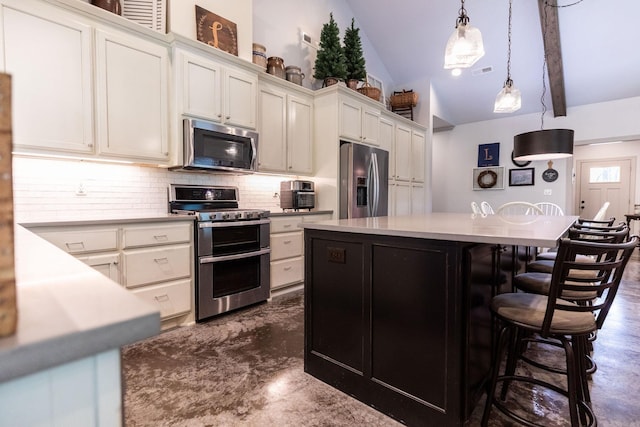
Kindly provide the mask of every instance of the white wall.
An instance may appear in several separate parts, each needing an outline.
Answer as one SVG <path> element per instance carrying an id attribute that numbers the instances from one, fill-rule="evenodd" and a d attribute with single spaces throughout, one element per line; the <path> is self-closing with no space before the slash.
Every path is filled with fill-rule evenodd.
<path id="1" fill-rule="evenodd" d="M 219 0 L 167 0 L 169 12 L 167 26 L 168 32 L 172 32 L 177 33 L 192 39 L 197 40 L 195 6 L 197 4 L 201 7 L 226 19 L 236 24 L 238 33 L 238 56 L 250 62 L 252 61 L 253 26 L 252 23 L 252 0 L 235 0 L 231 1 Z"/>
<path id="2" fill-rule="evenodd" d="M 435 134 L 433 140 L 433 212 L 470 212 L 470 201 L 486 200 L 494 206 L 513 200 L 523 200 L 531 202 L 550 201 L 559 204 L 568 213 L 573 213 L 573 186 L 571 178 L 573 163 L 572 159 L 555 161 L 552 167 L 559 172 L 559 179 L 551 184 L 542 181 L 541 174 L 547 167 L 546 161 L 532 162 L 529 167 L 535 167 L 535 186 L 509 187 L 506 181 L 504 190 L 472 191 L 472 169 L 477 166 L 478 144 L 500 142 L 500 166 L 504 166 L 506 178 L 510 168 L 517 168 L 511 163 L 510 156 L 513 145 L 513 136 L 520 133 L 540 129 L 540 114 L 528 114 L 456 126 L 453 130 Z M 638 139 L 640 135 L 640 97 L 636 97 L 602 103 L 569 108 L 566 117 L 553 118 L 545 115 L 545 129 L 558 128 L 567 128 L 574 129 L 576 143 L 617 139 L 624 140 Z M 552 190 L 552 196 L 545 196 L 542 192 L 546 189 Z"/>
<path id="3" fill-rule="evenodd" d="M 280 0 L 276 2 L 264 0 L 253 0 L 253 33 L 254 41 L 265 46 L 267 56 L 276 56 L 284 59 L 285 65 L 295 65 L 300 67 L 305 75 L 303 86 L 315 89 L 320 88 L 322 83 L 312 78 L 316 55 L 316 50 L 301 42 L 301 35 L 304 31 L 319 43 L 322 25 L 328 22 L 332 11 L 335 20 L 340 29 L 340 40 L 344 38 L 344 30 L 351 24 L 351 20 L 354 14 L 344 1 L 338 0 Z M 389 89 L 395 87 L 386 69 L 361 28 L 360 33 L 366 64 L 367 72 L 382 80 L 388 97 Z"/>

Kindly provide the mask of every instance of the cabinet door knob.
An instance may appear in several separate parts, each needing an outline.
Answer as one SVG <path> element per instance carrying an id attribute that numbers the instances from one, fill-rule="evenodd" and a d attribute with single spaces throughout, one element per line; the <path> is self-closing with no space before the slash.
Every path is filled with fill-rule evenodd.
<path id="1" fill-rule="evenodd" d="M 230 116 L 226 116 L 227 121 L 229 118 L 230 120 Z"/>
<path id="2" fill-rule="evenodd" d="M 218 114 L 217 116 L 218 118 L 222 118 L 222 114 Z"/>

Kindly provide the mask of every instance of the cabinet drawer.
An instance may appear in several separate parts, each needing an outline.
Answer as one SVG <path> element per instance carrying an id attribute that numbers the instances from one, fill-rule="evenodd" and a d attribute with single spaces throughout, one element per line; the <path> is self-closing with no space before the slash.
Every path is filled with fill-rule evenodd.
<path id="1" fill-rule="evenodd" d="M 144 300 L 150 303 L 158 308 L 162 319 L 189 312 L 191 308 L 191 279 L 183 280 L 140 288 L 131 291 Z"/>
<path id="2" fill-rule="evenodd" d="M 146 284 L 171 280 L 179 278 L 191 276 L 191 246 L 187 244 L 164 247 L 124 251 L 124 284 L 128 287 L 134 287 Z"/>
<path id="3" fill-rule="evenodd" d="M 76 254 L 92 252 L 117 250 L 117 228 L 110 229 L 81 229 L 66 231 L 51 231 L 41 232 L 33 230 L 40 236 L 66 252 L 72 254 Z"/>
<path id="4" fill-rule="evenodd" d="M 123 248 L 150 246 L 187 242 L 191 241 L 192 231 L 192 223 L 181 223 L 179 224 L 126 227 L 123 231 Z"/>
<path id="5" fill-rule="evenodd" d="M 294 232 L 292 233 L 284 233 L 272 235 L 270 240 L 271 254 L 271 260 L 275 260 L 303 255 L 303 237 L 302 232 Z"/>
<path id="6" fill-rule="evenodd" d="M 303 257 L 298 257 L 296 258 L 271 262 L 271 288 L 274 289 L 286 285 L 302 282 L 304 278 L 304 270 Z"/>
<path id="7" fill-rule="evenodd" d="M 294 216 L 292 217 L 279 217 L 271 218 L 271 233 L 291 232 L 301 230 L 298 226 L 302 221 L 302 216 Z"/>

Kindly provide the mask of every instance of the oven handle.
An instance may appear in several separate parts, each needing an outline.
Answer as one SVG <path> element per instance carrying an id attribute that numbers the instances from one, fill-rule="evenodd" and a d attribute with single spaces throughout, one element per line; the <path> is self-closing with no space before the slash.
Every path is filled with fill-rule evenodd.
<path id="1" fill-rule="evenodd" d="M 217 256 L 203 257 L 199 258 L 199 263 L 204 264 L 227 261 L 248 258 L 268 254 L 272 251 L 268 247 L 267 249 L 263 249 L 256 251 L 245 253 L 231 255 L 221 256 Z"/>
<path id="2" fill-rule="evenodd" d="M 242 226 L 246 226 L 266 224 L 270 223 L 270 219 L 261 219 L 263 220 L 241 221 L 233 221 L 211 222 L 207 221 L 198 223 L 198 228 L 210 228 L 225 227 Z"/>

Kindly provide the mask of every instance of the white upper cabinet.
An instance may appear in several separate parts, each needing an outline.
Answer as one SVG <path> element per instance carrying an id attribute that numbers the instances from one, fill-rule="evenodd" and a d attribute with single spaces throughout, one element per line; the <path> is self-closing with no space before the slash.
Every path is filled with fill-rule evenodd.
<path id="1" fill-rule="evenodd" d="M 258 94 L 259 124 L 259 170 L 301 174 L 311 174 L 313 170 L 312 153 L 313 129 L 313 104 L 312 97 L 291 89 L 272 84 L 261 82 Z"/>
<path id="2" fill-rule="evenodd" d="M 224 68 L 224 87 L 222 88 L 224 96 L 224 101 L 223 122 L 227 124 L 241 126 L 252 129 L 256 129 L 256 104 L 258 80 L 255 74 L 232 68 Z"/>
<path id="3" fill-rule="evenodd" d="M 426 140 L 425 135 L 423 132 L 412 130 L 411 137 L 411 152 L 412 166 L 411 164 L 412 178 L 412 182 L 424 182 L 425 178 L 425 146 Z"/>
<path id="4" fill-rule="evenodd" d="M 287 95 L 285 91 L 271 85 L 261 83 L 258 94 L 259 98 L 258 106 L 259 112 L 259 129 L 258 162 L 259 170 L 276 171 L 286 171 L 287 167 L 287 118 L 286 114 L 287 104 Z"/>
<path id="5" fill-rule="evenodd" d="M 97 111 L 98 115 L 98 139 L 101 154 L 132 159 L 167 161 L 169 157 L 168 136 L 168 47 L 164 44 L 145 39 L 111 29 L 97 30 L 96 44 Z"/>
<path id="6" fill-rule="evenodd" d="M 311 97 L 299 96 L 289 94 L 288 98 L 287 119 L 288 123 L 287 130 L 287 134 L 288 172 L 307 174 L 313 173 L 312 151 L 313 137 L 313 102 Z"/>
<path id="7" fill-rule="evenodd" d="M 179 113 L 219 123 L 256 129 L 257 76 L 253 73 L 242 70 L 231 65 L 224 65 L 205 56 L 198 54 L 177 50 L 178 65 L 176 85 L 182 106 Z"/>
<path id="8" fill-rule="evenodd" d="M 379 126 L 379 136 L 380 148 L 389 151 L 389 169 L 388 173 L 389 179 L 393 179 L 395 175 L 395 156 L 394 143 L 395 139 L 394 132 L 394 123 L 391 121 L 381 116 Z"/>
<path id="9" fill-rule="evenodd" d="M 219 64 L 201 57 L 190 55 L 184 52 L 178 52 L 177 71 L 177 78 L 176 85 L 181 93 L 182 109 L 183 114 L 214 121 L 220 121 L 222 114 L 221 79 L 221 70 Z"/>
<path id="10" fill-rule="evenodd" d="M 0 61 L 3 71 L 12 75 L 13 99 L 13 138 L 16 151 L 28 151 L 78 153 L 92 154 L 94 150 L 93 115 L 92 50 L 92 30 L 88 23 L 60 9 L 43 4 L 35 10 L 23 1 L 2 0 L 1 4 L 0 47 Z"/>
<path id="11" fill-rule="evenodd" d="M 409 181 L 411 178 L 411 166 L 412 162 L 411 155 L 411 129 L 407 126 L 398 124 L 396 127 L 395 138 L 395 179 L 403 181 Z"/>
<path id="12" fill-rule="evenodd" d="M 340 137 L 351 141 L 360 142 L 372 145 L 378 145 L 379 135 L 380 110 L 371 107 L 356 100 L 342 96 L 339 99 L 339 133 Z"/>

